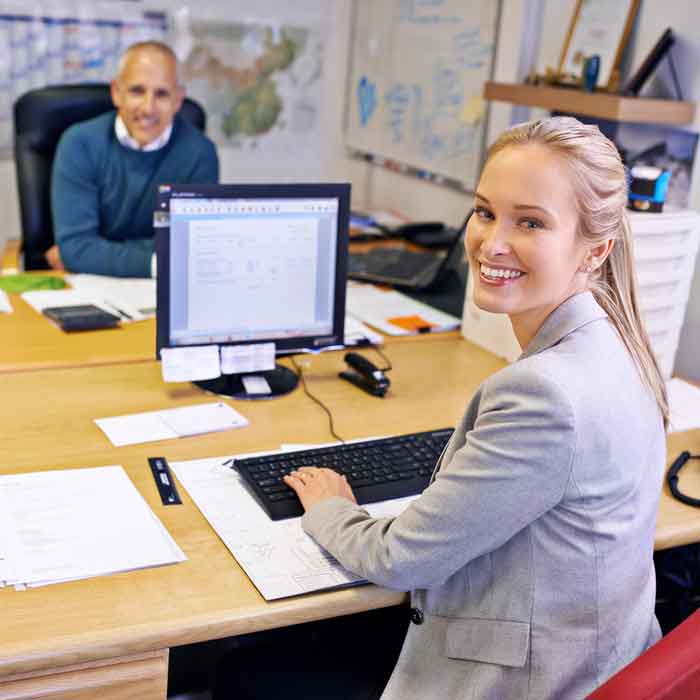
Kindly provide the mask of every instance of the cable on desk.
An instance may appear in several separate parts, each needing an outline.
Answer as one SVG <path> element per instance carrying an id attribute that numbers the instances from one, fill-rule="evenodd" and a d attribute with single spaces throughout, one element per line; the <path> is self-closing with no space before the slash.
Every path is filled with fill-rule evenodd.
<path id="1" fill-rule="evenodd" d="M 303 371 L 296 361 L 294 356 L 290 356 L 290 359 L 302 384 L 303 390 L 308 397 L 322 408 L 327 415 L 329 420 L 329 429 L 334 438 L 344 444 L 345 440 L 337 434 L 334 428 L 334 425 L 332 413 L 326 405 L 309 391 Z"/>
<path id="2" fill-rule="evenodd" d="M 393 368 L 391 362 L 387 356 L 382 352 L 378 346 L 373 344 L 368 338 L 364 337 L 355 342 L 355 347 L 371 347 L 382 359 L 385 362 L 386 366 L 382 368 L 379 368 L 380 371 L 385 372 L 389 371 Z"/>

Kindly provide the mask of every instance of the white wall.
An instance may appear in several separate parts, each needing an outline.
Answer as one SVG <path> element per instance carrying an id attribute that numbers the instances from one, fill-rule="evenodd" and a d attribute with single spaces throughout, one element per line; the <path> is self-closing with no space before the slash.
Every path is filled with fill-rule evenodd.
<path id="1" fill-rule="evenodd" d="M 226 181 L 324 179 L 351 181 L 353 185 L 353 204 L 357 207 L 395 208 L 413 219 L 440 219 L 452 224 L 460 223 L 471 200 L 470 195 L 386 170 L 345 156 L 343 126 L 352 14 L 352 0 L 297 0 L 293 3 L 280 0 L 231 0 L 225 3 L 214 0 L 200 0 L 196 3 L 186 3 L 200 16 L 247 20 L 269 18 L 284 21 L 279 8 L 284 8 L 288 19 L 317 17 L 319 7 L 323 8 L 326 43 L 324 74 L 325 90 L 321 148 L 289 167 L 261 159 L 257 168 L 248 163 L 243 168 L 234 150 L 221 149 L 222 179 Z M 520 81 L 531 69 L 557 65 L 566 31 L 576 0 L 503 0 L 497 57 L 494 79 L 505 81 Z M 632 71 L 668 25 L 679 38 L 673 51 L 685 99 L 700 101 L 700 36 L 692 19 L 697 15 L 697 0 L 644 0 L 631 41 L 627 64 Z M 694 348 L 700 347 L 700 269 L 696 273 L 676 367 L 680 373 L 700 380 L 700 363 L 695 358 Z M 0 161 L 0 211 L 4 213 L 0 240 L 19 236 L 19 220 L 13 164 L 9 161 Z M 528 118 L 526 110 L 493 103 L 490 108 L 489 142 L 512 122 Z M 668 96 L 670 83 L 667 68 L 663 65 L 647 90 L 653 95 Z M 691 205 L 700 208 L 700 169 L 698 165 L 691 188 Z M 155 9 L 163 8 L 163 2 L 149 0 L 143 5 Z M 699 120 L 692 127 L 698 130 Z"/>

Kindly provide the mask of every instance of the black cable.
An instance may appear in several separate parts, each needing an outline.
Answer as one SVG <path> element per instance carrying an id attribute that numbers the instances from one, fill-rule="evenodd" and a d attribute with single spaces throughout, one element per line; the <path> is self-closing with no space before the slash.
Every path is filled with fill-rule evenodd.
<path id="1" fill-rule="evenodd" d="M 667 474 L 667 481 L 671 492 L 674 497 L 685 504 L 697 507 L 700 507 L 700 499 L 689 496 L 681 492 L 678 487 L 679 473 L 682 467 L 691 459 L 700 459 L 700 455 L 692 455 L 687 451 L 683 451 L 676 459 L 669 468 Z"/>
<path id="2" fill-rule="evenodd" d="M 385 354 L 380 350 L 378 346 L 373 344 L 368 338 L 364 337 L 355 343 L 355 347 L 371 347 L 382 359 L 385 362 L 386 366 L 382 368 L 378 368 L 380 371 L 385 372 L 389 371 L 393 368 L 391 362 Z"/>
<path id="3" fill-rule="evenodd" d="M 387 366 L 383 368 L 379 371 L 385 372 L 389 371 L 393 368 L 391 362 L 387 356 L 380 350 L 378 346 L 372 346 L 373 348 L 379 355 L 382 358 L 386 365 Z"/>
<path id="4" fill-rule="evenodd" d="M 303 390 L 307 396 L 324 410 L 328 417 L 329 421 L 329 429 L 334 438 L 344 444 L 346 441 L 335 432 L 332 413 L 324 403 L 309 391 L 305 378 L 304 373 L 295 360 L 294 356 L 290 356 L 290 359 L 302 384 Z"/>

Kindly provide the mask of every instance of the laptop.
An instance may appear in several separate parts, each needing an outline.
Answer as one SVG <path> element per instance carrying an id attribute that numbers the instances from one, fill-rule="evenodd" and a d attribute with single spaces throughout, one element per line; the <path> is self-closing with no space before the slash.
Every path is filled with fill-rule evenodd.
<path id="1" fill-rule="evenodd" d="M 348 277 L 356 280 L 401 287 L 412 290 L 422 290 L 427 289 L 439 281 L 446 272 L 453 267 L 462 256 L 464 233 L 471 211 L 459 229 L 454 229 L 454 236 L 447 249 L 440 251 L 415 251 L 398 248 L 379 247 L 363 253 L 353 253 L 349 254 Z"/>

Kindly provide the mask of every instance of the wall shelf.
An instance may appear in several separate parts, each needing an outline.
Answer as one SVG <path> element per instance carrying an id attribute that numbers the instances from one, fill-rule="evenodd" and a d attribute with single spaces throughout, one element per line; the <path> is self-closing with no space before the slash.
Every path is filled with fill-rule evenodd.
<path id="1" fill-rule="evenodd" d="M 683 125 L 692 123 L 695 119 L 696 105 L 692 102 L 634 97 L 626 97 L 599 92 L 589 93 L 578 89 L 547 86 L 503 83 L 488 81 L 484 89 L 484 99 L 527 106 L 618 121 L 644 123 Z"/>

